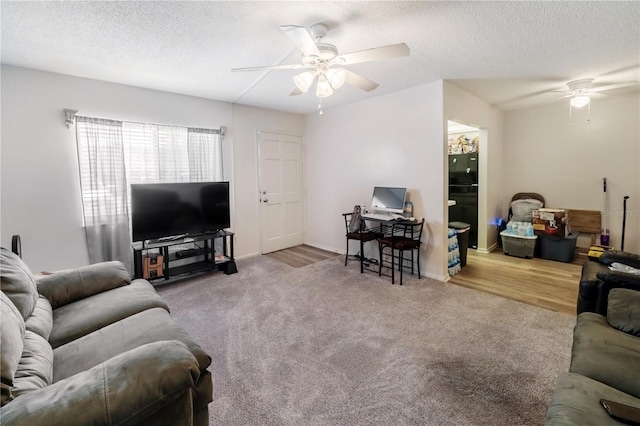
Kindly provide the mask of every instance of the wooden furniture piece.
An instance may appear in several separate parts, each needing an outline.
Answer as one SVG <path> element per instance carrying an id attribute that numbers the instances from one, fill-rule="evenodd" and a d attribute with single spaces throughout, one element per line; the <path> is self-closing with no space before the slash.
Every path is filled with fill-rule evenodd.
<path id="1" fill-rule="evenodd" d="M 596 245 L 596 236 L 601 233 L 601 211 L 587 210 L 567 209 L 569 224 L 572 232 L 586 233 L 591 235 L 591 245 Z"/>
<path id="2" fill-rule="evenodd" d="M 418 278 L 420 278 L 419 251 L 421 243 L 421 239 L 424 223 L 424 218 L 419 221 L 399 220 L 392 223 L 390 232 L 379 238 L 378 237 L 380 262 L 379 269 L 380 276 L 385 263 L 390 264 L 392 283 L 395 284 L 395 274 L 396 258 L 399 272 L 400 272 L 400 286 L 403 282 L 404 258 L 404 252 L 408 250 L 411 254 L 410 264 L 411 274 L 414 274 L 414 263 L 417 263 Z M 414 252 L 418 252 L 417 258 L 417 262 L 415 262 Z M 394 254 L 397 250 L 398 255 Z"/>
<path id="3" fill-rule="evenodd" d="M 346 237 L 346 243 L 345 266 L 347 265 L 349 253 L 349 241 L 354 240 L 359 241 L 360 249 L 359 257 L 360 265 L 360 272 L 364 273 L 364 243 L 367 242 L 376 240 L 380 237 L 382 237 L 382 233 L 367 229 L 351 232 L 350 229 L 351 221 L 353 217 L 353 211 L 348 213 L 343 213 L 345 223 Z M 359 225 L 357 229 L 361 229 Z"/>

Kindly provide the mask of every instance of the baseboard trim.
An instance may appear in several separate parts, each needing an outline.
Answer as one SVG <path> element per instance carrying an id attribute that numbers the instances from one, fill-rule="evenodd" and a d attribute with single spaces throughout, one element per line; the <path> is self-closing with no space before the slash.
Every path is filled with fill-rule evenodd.
<path id="1" fill-rule="evenodd" d="M 480 253 L 487 254 L 497 249 L 498 245 L 496 242 L 489 247 L 490 248 L 484 249 L 479 248 L 475 250 Z"/>

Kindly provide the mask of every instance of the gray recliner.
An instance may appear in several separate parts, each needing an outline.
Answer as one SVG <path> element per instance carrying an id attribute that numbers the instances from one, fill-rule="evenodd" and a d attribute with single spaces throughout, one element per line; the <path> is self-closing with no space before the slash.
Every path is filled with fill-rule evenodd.
<path id="1" fill-rule="evenodd" d="M 24 262 L 16 255 L 2 247 L 0 256 L 1 264 L 1 401 L 0 416 L 3 425 L 58 425 L 79 424 L 208 425 L 208 404 L 212 399 L 212 379 L 208 368 L 211 359 L 171 317 L 166 303 L 146 280 L 132 280 L 121 262 L 107 262 L 59 272 L 36 280 Z"/>

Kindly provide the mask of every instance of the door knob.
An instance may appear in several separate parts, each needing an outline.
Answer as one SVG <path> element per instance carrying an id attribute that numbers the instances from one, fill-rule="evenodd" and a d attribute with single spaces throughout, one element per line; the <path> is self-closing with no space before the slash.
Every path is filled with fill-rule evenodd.
<path id="1" fill-rule="evenodd" d="M 263 202 L 267 203 L 268 201 L 268 199 L 266 198 L 262 200 L 264 201 Z"/>

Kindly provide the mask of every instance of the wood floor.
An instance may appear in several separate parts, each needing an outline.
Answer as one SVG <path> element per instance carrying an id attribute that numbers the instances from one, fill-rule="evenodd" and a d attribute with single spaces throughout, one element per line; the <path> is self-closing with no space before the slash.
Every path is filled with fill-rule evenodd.
<path id="1" fill-rule="evenodd" d="M 578 254 L 572 263 L 556 262 L 539 258 L 525 259 L 504 255 L 500 249 L 487 254 L 470 249 L 468 253 L 467 264 L 460 272 L 450 279 L 449 283 L 469 288 L 551 310 L 576 316 L 576 302 L 582 263 L 586 260 L 586 256 Z M 305 245 L 295 247 L 267 254 L 271 258 L 293 267 L 302 267 L 340 254 Z"/>
<path id="2" fill-rule="evenodd" d="M 582 264 L 586 261 L 587 257 L 578 253 L 572 263 L 565 263 L 538 258 L 526 259 L 507 256 L 499 249 L 487 254 L 481 253 L 474 250 L 468 250 L 467 264 L 461 271 L 450 279 L 449 283 L 466 287 L 551 310 L 569 314 L 576 315 L 576 303 Z"/>
<path id="3" fill-rule="evenodd" d="M 301 245 L 266 254 L 266 256 L 296 268 L 301 267 L 339 255 L 340 254 L 305 245 Z"/>

